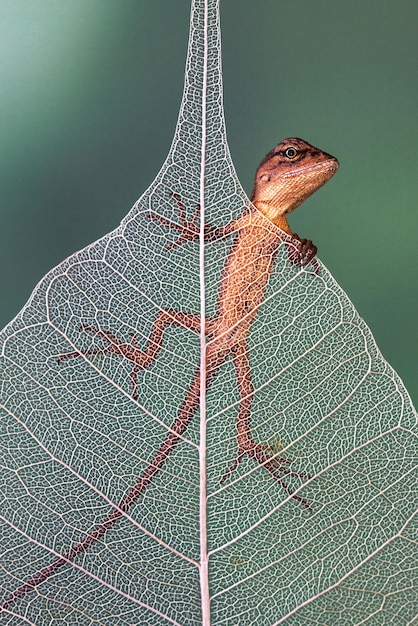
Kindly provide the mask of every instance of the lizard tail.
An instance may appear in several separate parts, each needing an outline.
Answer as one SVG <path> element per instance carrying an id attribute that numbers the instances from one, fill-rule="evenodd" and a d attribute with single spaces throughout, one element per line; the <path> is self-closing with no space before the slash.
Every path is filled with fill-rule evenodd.
<path id="1" fill-rule="evenodd" d="M 70 548 L 58 558 L 41 570 L 30 580 L 13 591 L 0 605 L 0 611 L 7 609 L 17 600 L 33 590 L 45 581 L 62 567 L 72 562 L 79 555 L 83 553 L 105 535 L 132 506 L 143 493 L 155 477 L 163 467 L 167 459 L 181 439 L 183 434 L 190 423 L 200 403 L 200 386 L 201 370 L 199 366 L 195 375 L 186 397 L 170 430 L 159 450 L 143 472 L 134 486 L 107 517 L 82 540 Z M 227 357 L 223 354 L 213 354 L 207 359 L 206 378 L 206 389 L 211 384 L 220 366 Z"/>

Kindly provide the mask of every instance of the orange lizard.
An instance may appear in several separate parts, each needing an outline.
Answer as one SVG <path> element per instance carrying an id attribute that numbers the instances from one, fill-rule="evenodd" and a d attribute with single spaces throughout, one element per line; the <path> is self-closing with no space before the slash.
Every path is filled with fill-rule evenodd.
<path id="1" fill-rule="evenodd" d="M 298 138 L 289 138 L 282 141 L 262 160 L 256 172 L 250 207 L 238 219 L 220 228 L 205 225 L 205 240 L 210 242 L 235 232 L 236 237 L 225 263 L 219 288 L 217 314 L 205 320 L 205 332 L 207 336 L 205 377 L 207 389 L 225 360 L 231 356 L 235 367 L 240 398 L 237 426 L 237 458 L 221 479 L 222 483 L 246 455 L 265 468 L 287 493 L 306 508 L 310 508 L 306 500 L 291 491 L 280 475 L 297 476 L 286 465 L 290 462 L 284 458 L 277 458 L 269 447 L 256 443 L 251 436 L 250 413 L 253 393 L 247 341 L 251 325 L 262 301 L 273 268 L 277 248 L 283 240 L 287 240 L 290 261 L 295 265 L 304 266 L 312 262 L 314 270 L 319 270 L 314 258 L 317 250 L 310 240 L 301 239 L 290 230 L 286 216 L 333 176 L 338 167 L 338 160 Z M 1 606 L 6 607 L 35 587 L 102 537 L 134 503 L 161 469 L 190 423 L 199 406 L 201 371 L 199 366 L 187 394 L 163 443 L 134 486 L 103 522 L 94 529 L 89 535 L 11 594 Z M 106 342 L 107 346 L 80 352 L 70 352 L 59 357 L 58 363 L 81 355 L 118 354 L 134 364 L 130 375 L 133 399 L 137 399 L 137 376 L 139 371 L 149 367 L 156 359 L 161 348 L 165 329 L 171 325 L 185 327 L 197 333 L 201 333 L 201 320 L 199 315 L 167 309 L 158 314 L 145 349 L 141 350 L 137 345 L 135 336 L 131 334 L 131 344 L 124 343 L 112 333 L 84 325 L 79 328 L 93 333 Z M 172 194 L 177 203 L 181 224 L 175 224 L 158 215 L 150 216 L 180 233 L 179 237 L 169 248 L 187 241 L 196 241 L 199 237 L 199 227 L 195 224 L 199 211 L 199 206 L 190 222 L 186 219 L 179 194 Z"/>

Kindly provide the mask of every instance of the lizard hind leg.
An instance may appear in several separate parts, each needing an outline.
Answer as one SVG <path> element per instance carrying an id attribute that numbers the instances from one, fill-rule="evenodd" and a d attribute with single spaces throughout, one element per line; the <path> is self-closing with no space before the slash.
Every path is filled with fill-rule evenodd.
<path id="1" fill-rule="evenodd" d="M 57 361 L 59 365 L 65 360 L 78 357 L 82 355 L 115 354 L 132 362 L 133 367 L 130 373 L 132 396 L 134 400 L 138 400 L 137 374 L 142 370 L 147 369 L 155 361 L 162 347 L 164 333 L 167 327 L 172 325 L 187 328 L 199 334 L 201 330 L 201 321 L 199 315 L 180 312 L 171 309 L 167 309 L 159 312 L 156 318 L 146 346 L 144 351 L 139 349 L 135 334 L 130 333 L 131 343 L 126 343 L 109 331 L 104 331 L 85 324 L 80 326 L 79 331 L 88 331 L 101 338 L 107 345 L 103 347 L 71 352 L 59 355 Z M 205 332 L 210 335 L 213 324 L 213 318 L 206 318 Z"/>
<path id="2" fill-rule="evenodd" d="M 110 354 L 116 351 L 116 346 L 121 344 L 122 342 L 112 333 L 108 331 L 102 331 L 86 324 L 81 324 L 79 327 L 79 332 L 88 331 L 101 337 L 109 345 L 106 347 L 89 349 L 81 351 L 76 351 L 60 354 L 57 358 L 57 363 L 60 364 L 64 361 L 69 359 L 78 357 L 82 355 Z"/>
<path id="3" fill-rule="evenodd" d="M 293 492 L 283 480 L 280 473 L 291 477 L 310 478 L 307 474 L 294 472 L 285 466 L 291 462 L 284 457 L 276 457 L 271 454 L 272 446 L 257 443 L 252 439 L 250 422 L 252 397 L 254 391 L 252 385 L 247 343 L 242 342 L 235 349 L 233 353 L 233 359 L 236 372 L 240 398 L 239 412 L 237 420 L 237 432 L 238 452 L 237 456 L 227 471 L 222 477 L 220 482 L 223 483 L 238 466 L 242 459 L 247 455 L 268 471 L 285 492 L 309 510 L 311 509 L 307 501 Z"/>

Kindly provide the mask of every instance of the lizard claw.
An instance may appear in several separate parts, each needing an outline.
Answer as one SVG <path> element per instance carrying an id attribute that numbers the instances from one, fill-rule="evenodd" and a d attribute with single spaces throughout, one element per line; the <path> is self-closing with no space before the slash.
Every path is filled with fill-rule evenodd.
<path id="1" fill-rule="evenodd" d="M 168 245 L 166 249 L 169 250 L 188 241 L 194 241 L 199 238 L 200 228 L 195 223 L 200 211 L 200 205 L 197 205 L 191 220 L 187 220 L 184 210 L 180 195 L 175 192 L 170 192 L 169 196 L 175 199 L 177 206 L 181 224 L 172 221 L 153 211 L 148 211 L 145 218 L 157 221 L 171 230 L 175 230 L 180 233 L 179 237 L 172 243 Z"/>
<path id="2" fill-rule="evenodd" d="M 220 484 L 222 484 L 238 466 L 242 459 L 242 454 L 241 456 L 237 456 L 237 457 L 228 469 L 223 475 L 220 480 Z"/>
<path id="3" fill-rule="evenodd" d="M 272 445 L 257 444 L 250 439 L 242 445 L 239 450 L 236 458 L 220 480 L 220 485 L 235 471 L 246 454 L 257 461 L 259 465 L 264 467 L 290 496 L 309 510 L 312 510 L 307 501 L 293 492 L 276 472 L 289 477 L 297 477 L 310 480 L 311 476 L 309 474 L 300 472 L 295 472 L 284 466 L 291 464 L 290 460 L 283 457 L 278 457 L 270 456 L 267 451 L 272 450 Z"/>
<path id="4" fill-rule="evenodd" d="M 149 210 L 146 214 L 146 218 L 157 221 L 171 230 L 175 230 L 179 233 L 179 237 L 173 242 L 166 247 L 168 251 L 184 243 L 192 241 L 198 241 L 200 236 L 201 227 L 197 222 L 200 212 L 200 204 L 197 204 L 192 218 L 189 221 L 186 217 L 180 195 L 175 192 L 170 192 L 169 197 L 175 198 L 181 223 L 175 222 Z M 215 241 L 225 235 L 225 229 L 215 227 L 208 223 L 204 224 L 204 238 L 205 242 Z"/>
<path id="5" fill-rule="evenodd" d="M 288 247 L 288 256 L 291 263 L 299 267 L 302 267 L 312 263 L 315 273 L 319 273 L 319 266 L 315 258 L 317 251 L 317 247 L 313 244 L 311 240 L 301 238 L 294 232 L 292 236 L 292 241 Z"/>

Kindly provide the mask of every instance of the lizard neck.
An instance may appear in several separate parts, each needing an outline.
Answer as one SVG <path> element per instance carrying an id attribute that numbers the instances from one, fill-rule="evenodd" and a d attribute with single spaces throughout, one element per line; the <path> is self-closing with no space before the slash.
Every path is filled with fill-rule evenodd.
<path id="1" fill-rule="evenodd" d="M 292 232 L 288 224 L 286 216 L 283 213 L 279 212 L 278 208 L 275 206 L 266 202 L 257 201 L 253 203 L 259 211 L 270 221 L 282 230 L 286 232 L 287 234 L 292 235 Z"/>

